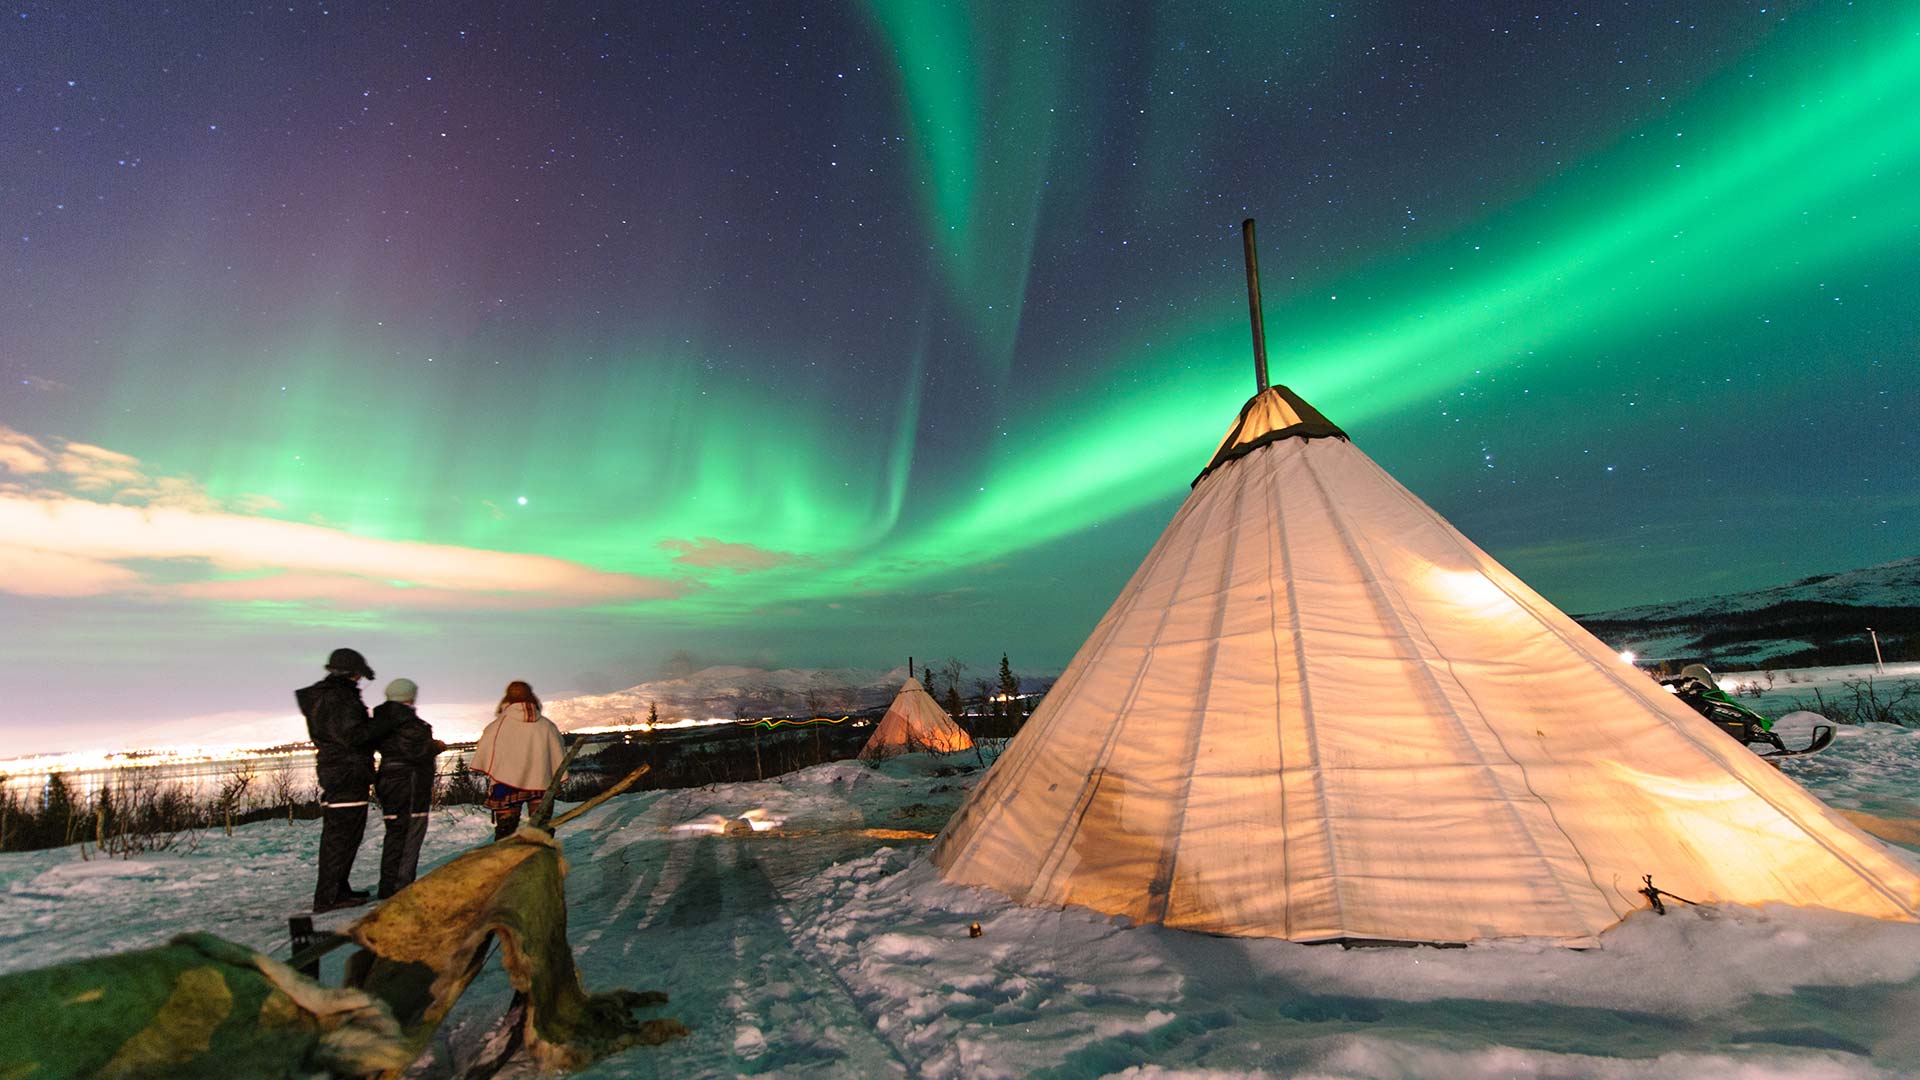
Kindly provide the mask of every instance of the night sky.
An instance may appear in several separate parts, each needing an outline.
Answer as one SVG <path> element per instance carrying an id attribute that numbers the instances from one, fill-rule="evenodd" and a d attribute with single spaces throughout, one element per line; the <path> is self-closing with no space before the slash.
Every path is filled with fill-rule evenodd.
<path id="1" fill-rule="evenodd" d="M 515 677 L 550 695 L 625 687 L 677 663 L 891 667 L 916 654 L 1042 672 L 1064 665 L 1162 528 L 1253 385 L 1237 226 L 1258 219 L 1272 369 L 1470 537 L 1571 612 L 1755 587 L 1913 554 L 1920 517 L 1920 5 L 1906 4 L 1353 5 L 873 0 L 864 4 L 273 6 L 54 3 L 7 7 L 0 28 L 0 627 L 0 753 L 179 739 L 292 712 L 290 693 L 341 643 L 422 684 L 422 703 L 487 701 Z"/>

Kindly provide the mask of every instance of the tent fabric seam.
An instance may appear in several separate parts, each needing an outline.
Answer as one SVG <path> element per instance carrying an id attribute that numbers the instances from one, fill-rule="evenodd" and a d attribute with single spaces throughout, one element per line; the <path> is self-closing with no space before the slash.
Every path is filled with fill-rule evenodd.
<path id="1" fill-rule="evenodd" d="M 1501 798 L 1505 793 L 1484 753 L 1467 732 L 1464 720 L 1413 640 L 1407 619 L 1400 611 L 1405 601 L 1397 602 L 1387 595 L 1389 584 L 1377 568 L 1377 559 L 1363 549 L 1348 522 L 1337 506 L 1314 464 L 1312 454 L 1302 453 L 1301 462 L 1326 508 L 1326 513 L 1361 573 L 1383 623 L 1390 618 L 1412 655 L 1405 658 L 1409 667 L 1420 674 L 1438 696 L 1442 712 L 1450 718 L 1462 742 L 1478 759 L 1477 770 L 1498 801 L 1503 805 L 1512 824 L 1561 894 L 1569 919 L 1582 924 L 1579 905 L 1575 903 L 1534 834 L 1514 808 L 1510 798 Z M 1577 853 L 1577 845 L 1562 831 L 1562 836 Z"/>
<path id="2" fill-rule="evenodd" d="M 1307 718 L 1311 715 L 1312 697 L 1298 595 L 1289 587 L 1288 592 L 1289 613 L 1299 685 L 1302 733 L 1307 744 L 1313 792 L 1322 822 L 1331 824 L 1331 809 L 1326 793 L 1317 732 Z M 1284 571 L 1291 577 L 1293 563 L 1288 531 L 1276 499 L 1267 499 L 1267 510 L 1275 526 Z M 1293 933 L 1291 837 L 1283 831 L 1283 871 L 1286 875 L 1286 905 L 1284 926 L 1290 939 Z M 1333 904 L 1335 921 L 1344 926 L 1344 902 L 1338 888 L 1329 890 Z M 1279 773 L 1284 825 L 1287 787 L 1285 779 L 1286 763 L 1283 738 Z M 1326 844 L 1330 875 L 1337 881 L 1339 873 L 1339 857 L 1332 842 Z M 1275 675 L 1277 684 L 1279 674 L 1278 643 L 1275 639 Z M 1279 696 L 1276 688 L 1276 723 L 1281 725 Z M 1269 610 L 1272 610 L 1272 581 L 1269 577 Z"/>
<path id="3" fill-rule="evenodd" d="M 1077 835 L 1085 816 L 1105 778 L 1105 771 L 1126 727 L 1157 651 L 1150 644 L 1144 651 L 1122 704 L 1116 714 L 1105 741 L 1090 767 L 1087 780 L 1039 867 L 1034 884 L 1046 884 L 1043 895 L 1052 894 L 1052 880 L 1057 876 L 1073 837 Z M 1185 580 L 1194 559 L 1194 551 L 1190 548 L 1174 581 L 1173 597 L 1178 598 L 1178 583 Z M 1208 501 L 1200 524 L 1210 524 L 1218 515 L 1218 505 L 1222 500 L 1215 498 Z M 1174 606 L 1171 600 L 1160 611 L 1155 638 L 1166 625 Z"/>
<path id="4" fill-rule="evenodd" d="M 1239 549 L 1239 530 L 1228 530 L 1227 535 L 1227 551 L 1223 558 L 1212 623 L 1214 631 L 1210 638 L 1203 673 L 1199 680 L 1194 707 L 1196 720 L 1183 763 L 1185 780 L 1170 831 L 1170 839 L 1164 859 L 1165 889 L 1160 898 L 1160 922 L 1172 907 L 1173 890 L 1178 868 L 1178 860 L 1199 752 L 1205 740 L 1208 702 L 1211 698 L 1212 680 L 1218 664 L 1222 628 L 1226 615 L 1235 558 Z M 1245 501 L 1245 486 L 1235 489 L 1229 519 L 1237 520 Z"/>

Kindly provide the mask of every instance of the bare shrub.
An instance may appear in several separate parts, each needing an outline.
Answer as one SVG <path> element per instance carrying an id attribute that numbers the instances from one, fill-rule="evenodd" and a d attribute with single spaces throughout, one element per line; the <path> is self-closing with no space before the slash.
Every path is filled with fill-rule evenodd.
<path id="1" fill-rule="evenodd" d="M 196 804 L 189 789 L 179 782 L 162 783 L 149 769 L 129 769 L 120 773 L 111 788 L 112 828 L 103 829 L 97 843 L 101 852 L 113 857 L 128 858 L 136 854 L 182 848 L 188 852 L 197 848 L 199 830 L 210 824 L 208 812 Z"/>
<path id="2" fill-rule="evenodd" d="M 237 764 L 230 768 L 223 777 L 214 799 L 214 807 L 223 823 L 225 835 L 231 838 L 235 814 L 243 812 L 246 795 L 256 779 L 256 770 L 250 761 Z"/>
<path id="3" fill-rule="evenodd" d="M 269 774 L 267 785 L 267 793 L 273 807 L 279 809 L 284 809 L 287 822 L 291 824 L 294 820 L 296 806 L 301 802 L 301 786 L 294 770 L 284 766 Z"/>
<path id="4" fill-rule="evenodd" d="M 1887 723 L 1907 727 L 1920 727 L 1920 683 L 1905 681 L 1891 684 L 1868 677 L 1844 682 L 1839 691 L 1829 698 L 1818 687 L 1814 688 L 1814 701 L 1810 704 L 1804 700 L 1795 703 L 1797 708 L 1809 709 L 1840 723 L 1855 724 L 1871 722 Z"/>

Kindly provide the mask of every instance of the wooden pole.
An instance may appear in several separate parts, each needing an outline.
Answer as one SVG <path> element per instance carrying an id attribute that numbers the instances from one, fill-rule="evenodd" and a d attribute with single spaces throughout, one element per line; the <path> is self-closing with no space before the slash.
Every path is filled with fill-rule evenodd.
<path id="1" fill-rule="evenodd" d="M 1256 379 L 1256 393 L 1263 392 L 1269 385 L 1264 327 L 1255 238 L 1255 221 L 1249 217 L 1242 222 L 1243 243 Z"/>
<path id="2" fill-rule="evenodd" d="M 548 826 L 550 832 L 582 815 L 627 789 L 650 770 L 650 766 L 643 764 L 633 770 L 623 779 L 599 794 L 554 818 Z"/>
<path id="3" fill-rule="evenodd" d="M 543 796 L 534 808 L 529 823 L 536 828 L 546 829 L 553 813 L 554 804 L 560 784 L 574 758 L 585 745 L 585 740 L 576 738 L 571 746 L 567 748 L 560 763 L 556 768 Z"/>

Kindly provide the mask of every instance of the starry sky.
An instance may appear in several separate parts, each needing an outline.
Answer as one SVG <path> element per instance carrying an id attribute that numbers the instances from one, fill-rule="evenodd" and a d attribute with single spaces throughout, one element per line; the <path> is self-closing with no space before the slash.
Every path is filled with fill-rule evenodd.
<path id="1" fill-rule="evenodd" d="M 511 677 L 553 694 L 612 690 L 687 664 L 892 667 L 912 654 L 1044 672 L 1064 665 L 1158 534 L 1252 386 L 1238 222 L 1258 219 L 1272 369 L 1420 496 L 1554 601 L 1573 612 L 1760 586 L 1915 554 L 1920 350 L 1920 6 L 1913 3 L 1551 5 L 868 0 L 835 4 L 37 4 L 0 8 L 0 619 L 1 753 L 178 739 L 278 714 L 339 643 L 421 683 L 423 701 L 487 701 Z"/>

